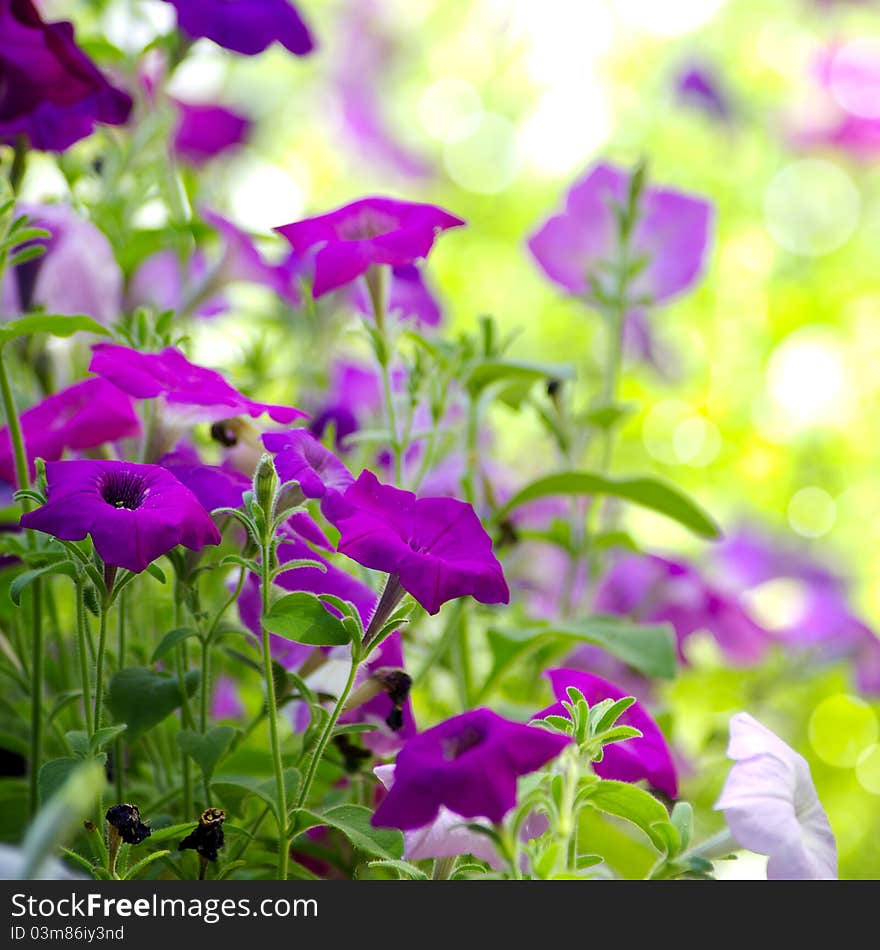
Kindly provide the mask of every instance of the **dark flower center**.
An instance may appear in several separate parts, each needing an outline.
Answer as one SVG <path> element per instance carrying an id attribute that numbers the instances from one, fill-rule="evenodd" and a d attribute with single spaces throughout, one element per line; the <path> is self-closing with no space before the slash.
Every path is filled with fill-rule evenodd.
<path id="1" fill-rule="evenodd" d="M 120 509 L 137 510 L 143 502 L 147 494 L 147 490 L 142 477 L 137 474 L 129 472 L 114 472 L 107 475 L 100 489 L 102 497 L 110 505 Z"/>
<path id="2" fill-rule="evenodd" d="M 471 749 L 481 744 L 485 737 L 484 732 L 471 724 L 455 735 L 449 736 L 443 739 L 442 744 L 444 757 L 448 760 L 455 760 L 459 758 Z"/>
<path id="3" fill-rule="evenodd" d="M 363 209 L 356 217 L 344 223 L 340 228 L 340 236 L 345 240 L 357 240 L 370 239 L 396 230 L 399 226 L 398 222 L 391 216 L 373 209 Z"/>

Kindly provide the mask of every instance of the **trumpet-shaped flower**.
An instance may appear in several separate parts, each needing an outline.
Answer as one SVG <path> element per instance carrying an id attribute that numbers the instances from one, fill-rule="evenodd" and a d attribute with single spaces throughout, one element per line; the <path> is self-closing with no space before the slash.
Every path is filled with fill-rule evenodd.
<path id="1" fill-rule="evenodd" d="M 403 589 L 409 592 L 430 614 L 436 614 L 445 601 L 468 595 L 485 604 L 509 602 L 509 590 L 500 564 L 492 552 L 492 542 L 471 505 L 453 498 L 419 498 L 413 493 L 382 484 L 371 472 L 364 470 L 343 495 L 326 495 L 323 506 L 324 515 L 340 530 L 338 550 L 364 566 L 396 576 Z"/>
<path id="2" fill-rule="evenodd" d="M 837 857 L 836 842 L 825 812 L 818 798 L 807 761 L 770 730 L 746 713 L 738 713 L 730 719 L 730 738 L 727 753 L 734 763 L 714 808 L 723 811 L 733 838 L 744 848 L 769 856 L 767 873 L 769 879 L 837 879 Z"/>
<path id="3" fill-rule="evenodd" d="M 179 544 L 196 551 L 209 544 L 220 544 L 221 537 L 209 514 L 192 493 L 162 466 L 116 461 L 73 460 L 46 463 L 48 501 L 43 506 L 22 516 L 20 525 L 69 541 L 81 540 L 90 534 L 99 555 L 105 563 L 138 572 Z"/>
<path id="4" fill-rule="evenodd" d="M 322 498 L 330 491 L 345 491 L 354 480 L 346 466 L 310 433 L 304 430 L 289 430 L 289 431 L 263 433 L 262 440 L 265 448 L 275 455 L 275 467 L 281 482 L 297 481 L 304 498 Z"/>
<path id="5" fill-rule="evenodd" d="M 451 718 L 411 738 L 398 753 L 393 785 L 373 816 L 372 823 L 380 827 L 395 827 L 405 831 L 421 828 L 435 820 L 443 807 L 465 818 L 484 818 L 498 824 L 516 803 L 518 777 L 537 770 L 558 756 L 571 739 L 544 729 L 510 721 L 486 708 L 479 708 Z"/>

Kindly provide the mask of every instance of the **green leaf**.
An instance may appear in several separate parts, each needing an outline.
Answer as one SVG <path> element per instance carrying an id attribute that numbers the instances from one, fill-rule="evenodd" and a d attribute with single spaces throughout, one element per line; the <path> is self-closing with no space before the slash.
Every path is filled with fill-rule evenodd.
<path id="1" fill-rule="evenodd" d="M 23 572 L 15 577 L 9 587 L 9 597 L 16 605 L 20 605 L 21 594 L 28 586 L 41 577 L 54 574 L 62 574 L 72 578 L 76 576 L 77 568 L 73 563 L 67 560 L 55 562 L 44 567 Z"/>
<path id="2" fill-rule="evenodd" d="M 177 735 L 177 742 L 182 751 L 191 756 L 199 766 L 206 779 L 210 778 L 217 764 L 222 758 L 236 734 L 237 730 L 230 726 L 217 726 L 208 730 L 204 735 L 190 730 L 181 730 Z"/>
<path id="3" fill-rule="evenodd" d="M 678 832 L 680 841 L 680 850 L 686 850 L 690 843 L 693 826 L 693 807 L 687 801 L 679 801 L 674 805 L 670 818 L 672 823 L 676 828 Z"/>
<path id="4" fill-rule="evenodd" d="M 167 674 L 139 667 L 132 667 L 121 670 L 113 676 L 110 682 L 108 704 L 116 721 L 128 724 L 128 739 L 133 742 L 164 719 L 180 706 L 182 701 L 182 689 L 178 679 Z M 185 674 L 183 687 L 188 696 L 195 695 L 201 677 L 199 671 L 191 671 Z"/>
<path id="5" fill-rule="evenodd" d="M 110 335 L 110 331 L 92 318 L 84 315 L 35 314 L 5 323 L 0 330 L 0 346 L 17 337 L 45 333 L 58 337 L 68 337 L 77 332 L 85 331 L 103 335 Z"/>
<path id="6" fill-rule="evenodd" d="M 370 822 L 372 810 L 363 806 L 355 805 L 337 805 L 321 813 L 299 810 L 296 835 L 302 834 L 310 828 L 325 825 L 336 829 L 343 833 L 354 846 L 367 854 L 388 860 L 398 860 L 402 858 L 403 850 L 403 834 L 396 829 L 376 828 Z M 305 819 L 307 827 L 299 827 Z"/>
<path id="7" fill-rule="evenodd" d="M 622 818 L 636 825 L 647 835 L 658 850 L 665 853 L 669 842 L 669 836 L 666 829 L 657 829 L 657 825 L 670 825 L 665 807 L 648 792 L 633 784 L 614 780 L 600 780 L 590 787 L 586 801 L 602 812 Z"/>
<path id="8" fill-rule="evenodd" d="M 127 724 L 123 723 L 118 725 L 103 727 L 96 731 L 91 741 L 90 748 L 90 752 L 93 754 L 100 751 L 105 746 L 128 730 Z"/>
<path id="9" fill-rule="evenodd" d="M 702 537 L 711 539 L 721 537 L 720 527 L 698 505 L 677 489 L 663 481 L 652 477 L 611 478 L 590 472 L 578 471 L 569 471 L 554 474 L 538 479 L 521 490 L 494 514 L 496 522 L 523 504 L 543 497 L 561 495 L 608 495 L 632 502 L 666 516 Z"/>
<path id="10" fill-rule="evenodd" d="M 189 638 L 199 636 L 198 631 L 192 628 L 184 627 L 177 628 L 165 634 L 153 653 L 150 663 L 155 664 L 180 643 Z"/>
<path id="11" fill-rule="evenodd" d="M 309 593 L 297 592 L 282 597 L 271 606 L 268 614 L 263 616 L 263 623 L 269 631 L 292 641 L 312 645 L 343 645 L 350 641 L 349 635 L 342 622 L 328 611 L 317 597 Z"/>
<path id="12" fill-rule="evenodd" d="M 488 386 L 499 381 L 522 382 L 530 383 L 539 380 L 564 379 L 570 380 L 575 377 L 574 367 L 569 364 L 555 364 L 508 360 L 487 360 L 476 364 L 463 382 L 472 393 L 477 393 Z"/>
<path id="13" fill-rule="evenodd" d="M 418 867 L 405 861 L 401 860 L 384 859 L 368 862 L 368 867 L 373 868 L 386 868 L 395 870 L 412 880 L 428 880 L 428 875 Z"/>
<path id="14" fill-rule="evenodd" d="M 151 864 L 169 854 L 170 850 L 160 850 L 149 854 L 134 865 L 126 872 L 123 878 L 125 880 L 131 880 L 136 878 L 138 874 Z"/>
<path id="15" fill-rule="evenodd" d="M 265 779 L 248 775 L 228 775 L 222 774 L 216 776 L 212 783 L 212 787 L 219 790 L 222 786 L 226 786 L 238 789 L 247 794 L 254 794 L 270 806 L 277 818 L 279 812 L 275 778 Z M 291 768 L 284 771 L 285 794 L 288 805 L 294 800 L 300 781 L 300 774 L 298 770 Z"/>
<path id="16" fill-rule="evenodd" d="M 41 767 L 38 774 L 38 786 L 41 805 L 45 805 L 59 789 L 61 789 L 70 777 L 83 763 L 82 758 L 63 757 L 47 761 Z"/>

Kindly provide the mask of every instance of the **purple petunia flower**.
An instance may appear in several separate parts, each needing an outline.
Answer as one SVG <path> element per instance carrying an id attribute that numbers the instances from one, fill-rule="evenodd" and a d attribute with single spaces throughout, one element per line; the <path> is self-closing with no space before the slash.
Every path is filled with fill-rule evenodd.
<path id="1" fill-rule="evenodd" d="M 571 741 L 569 737 L 508 720 L 485 708 L 479 708 L 449 719 L 409 740 L 397 755 L 393 785 L 373 816 L 372 823 L 379 827 L 395 827 L 405 831 L 423 827 L 436 819 L 442 806 L 465 818 L 486 818 L 498 824 L 516 804 L 517 778 L 540 768 L 558 756 Z"/>
<path id="2" fill-rule="evenodd" d="M 736 596 L 712 585 L 692 566 L 651 555 L 625 555 L 616 562 L 601 583 L 596 596 L 596 610 L 632 616 L 640 620 L 658 623 L 669 622 L 675 630 L 681 660 L 685 660 L 683 646 L 692 635 L 702 631 L 710 633 L 731 663 L 747 665 L 760 661 L 772 637 L 750 617 Z"/>
<path id="3" fill-rule="evenodd" d="M 61 204 L 41 205 L 19 204 L 16 214 L 28 214 L 31 225 L 48 231 L 51 237 L 38 240 L 47 249 L 43 255 L 19 265 L 9 273 L 3 284 L 2 309 L 5 314 L 24 313 L 37 306 L 45 307 L 48 312 L 70 315 L 86 314 L 106 325 L 115 321 L 121 312 L 123 275 L 108 239 L 94 224 L 78 215 L 69 206 Z"/>
<path id="4" fill-rule="evenodd" d="M 463 220 L 433 205 L 408 202 L 384 197 L 368 197 L 354 202 L 329 213 L 276 228 L 289 242 L 296 253 L 301 256 L 316 247 L 313 292 L 315 298 L 347 284 L 364 274 L 374 265 L 405 266 L 427 256 L 439 231 L 463 225 Z"/>
<path id="5" fill-rule="evenodd" d="M 158 459 L 156 463 L 167 470 L 195 495 L 204 508 L 210 512 L 218 508 L 238 508 L 242 503 L 243 493 L 252 488 L 252 480 L 228 465 L 218 466 L 203 464 L 194 449 L 184 444 Z"/>
<path id="6" fill-rule="evenodd" d="M 633 782 L 644 779 L 673 799 L 677 797 L 678 787 L 676 771 L 666 739 L 657 725 L 638 700 L 622 714 L 617 723 L 640 729 L 643 737 L 635 737 L 605 746 L 602 760 L 594 763 L 595 772 L 602 778 Z M 557 701 L 533 718 L 543 718 L 551 714 L 568 717 L 562 701 L 568 701 L 567 687 L 573 687 L 580 691 L 589 705 L 593 705 L 605 699 L 619 700 L 630 694 L 612 683 L 592 673 L 571 669 L 555 669 L 545 671 L 552 684 Z"/>
<path id="7" fill-rule="evenodd" d="M 428 286 L 421 269 L 413 264 L 392 268 L 390 278 L 387 307 L 387 314 L 397 316 L 401 319 L 414 319 L 417 323 L 427 326 L 436 326 L 441 322 L 442 314 L 439 303 Z M 354 304 L 360 312 L 368 316 L 372 315 L 372 310 L 368 295 L 361 283 L 357 283 L 352 287 Z"/>
<path id="8" fill-rule="evenodd" d="M 677 98 L 683 104 L 699 110 L 715 119 L 726 120 L 731 116 L 731 107 L 727 96 L 723 90 L 719 78 L 711 67 L 702 63 L 692 63 L 681 70 L 676 76 L 674 85 Z"/>
<path id="9" fill-rule="evenodd" d="M 129 95 L 111 85 L 75 42 L 73 24 L 66 21 L 45 24 L 32 0 L 0 0 L 0 142 L 14 144 L 19 136 L 24 135 L 33 149 L 60 152 L 92 133 L 95 123 L 122 124 L 127 121 L 133 104 Z"/>
<path id="10" fill-rule="evenodd" d="M 246 141 L 253 126 L 250 119 L 222 106 L 208 103 L 190 103 L 174 100 L 179 114 L 173 134 L 172 147 L 177 156 L 197 167 L 220 155 L 235 149 Z"/>
<path id="11" fill-rule="evenodd" d="M 341 532 L 337 550 L 365 566 L 391 575 L 432 615 L 447 601 L 467 594 L 486 604 L 509 603 L 509 592 L 501 566 L 492 552 L 492 542 L 471 505 L 452 498 L 417 498 L 415 494 L 380 483 L 371 472 L 364 470 L 343 495 L 325 497 L 324 514 Z"/>
<path id="12" fill-rule="evenodd" d="M 58 461 L 67 450 L 85 450 L 120 439 L 139 436 L 141 429 L 140 421 L 128 396 L 110 383 L 100 378 L 90 378 L 77 383 L 43 400 L 19 415 L 31 477 L 34 475 L 34 461 L 38 456 L 48 461 Z M 11 483 L 15 483 L 15 470 L 11 443 L 8 428 L 4 427 L 0 432 L 0 478 Z"/>
<path id="13" fill-rule="evenodd" d="M 285 432 L 271 432 L 263 434 L 262 441 L 267 450 L 275 455 L 275 467 L 281 482 L 297 481 L 303 496 L 307 498 L 322 498 L 330 491 L 343 492 L 353 483 L 354 478 L 342 462 L 306 430 L 290 430 Z"/>
<path id="14" fill-rule="evenodd" d="M 193 421 L 217 421 L 239 415 L 259 416 L 266 413 L 277 423 L 288 424 L 307 415 L 297 408 L 252 401 L 230 386 L 218 372 L 191 363 L 178 349 L 167 347 L 159 353 L 144 353 L 117 344 L 99 343 L 92 346 L 93 354 L 89 369 L 108 380 L 137 399 L 163 397 L 167 408 L 175 410 Z"/>
<path id="15" fill-rule="evenodd" d="M 602 263 L 614 260 L 617 238 L 613 202 L 622 203 L 626 197 L 630 176 L 626 170 L 601 162 L 569 190 L 564 212 L 550 218 L 528 241 L 529 249 L 547 276 L 572 294 L 585 294 L 590 288 L 589 278 L 598 279 Z M 634 280 L 630 290 L 633 297 L 649 297 L 654 303 L 664 301 L 688 289 L 697 279 L 703 267 L 712 215 L 712 206 L 703 199 L 670 189 L 647 187 L 641 195 L 641 213 L 632 237 L 633 254 L 647 257 L 646 265 Z"/>
<path id="16" fill-rule="evenodd" d="M 367 420 L 381 411 L 382 403 L 381 381 L 374 367 L 355 363 L 348 360 L 337 360 L 332 367 L 330 383 L 312 413 L 309 429 L 316 438 L 321 439 L 328 425 L 332 424 L 335 429 L 335 444 L 337 451 L 344 451 L 346 437 L 363 428 Z"/>
<path id="17" fill-rule="evenodd" d="M 220 675 L 215 681 L 211 704 L 211 715 L 213 720 L 228 719 L 239 719 L 246 711 L 241 699 L 239 683 L 233 678 L 226 675 Z"/>
<path id="18" fill-rule="evenodd" d="M 196 551 L 209 544 L 220 544 L 221 537 L 209 514 L 192 493 L 164 468 L 121 461 L 74 461 L 47 462 L 47 504 L 22 516 L 22 527 L 38 530 L 63 540 L 76 541 L 91 535 L 96 550 L 105 563 L 138 572 L 179 544 Z"/>
<path id="19" fill-rule="evenodd" d="M 727 754 L 734 762 L 715 807 L 723 811 L 733 837 L 744 848 L 769 856 L 767 874 L 769 879 L 812 880 L 837 879 L 837 852 L 835 838 L 815 789 L 807 761 L 767 728 L 747 713 L 738 713 L 730 719 L 730 739 Z"/>
<path id="20" fill-rule="evenodd" d="M 304 21 L 288 0 L 167 0 L 176 8 L 179 28 L 193 39 L 209 38 L 223 48 L 245 55 L 256 55 L 276 41 L 296 55 L 308 54 L 314 47 L 314 42 Z"/>

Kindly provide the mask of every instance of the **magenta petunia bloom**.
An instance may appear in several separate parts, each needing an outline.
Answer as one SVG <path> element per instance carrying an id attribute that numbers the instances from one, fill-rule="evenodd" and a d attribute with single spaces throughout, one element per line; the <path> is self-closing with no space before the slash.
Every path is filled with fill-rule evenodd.
<path id="1" fill-rule="evenodd" d="M 767 874 L 769 879 L 808 880 L 837 879 L 837 851 L 835 838 L 826 814 L 818 798 L 807 761 L 774 733 L 747 713 L 738 713 L 730 719 L 730 738 L 727 754 L 734 762 L 714 809 L 724 812 L 731 834 L 742 847 L 769 856 Z"/>
<path id="2" fill-rule="evenodd" d="M 46 463 L 47 504 L 22 516 L 21 526 L 38 530 L 63 540 L 76 541 L 91 535 L 96 550 L 105 563 L 138 572 L 179 544 L 194 550 L 210 544 L 220 544 L 221 537 L 209 514 L 188 489 L 163 467 L 119 461 L 72 460 Z"/>
<path id="3" fill-rule="evenodd" d="M 184 445 L 158 459 L 156 463 L 168 471 L 193 493 L 205 509 L 210 512 L 220 507 L 237 508 L 242 504 L 243 493 L 252 488 L 252 480 L 228 465 L 218 466 L 203 464 L 194 450 Z"/>
<path id="4" fill-rule="evenodd" d="M 509 590 L 500 564 L 492 552 L 492 542 L 471 505 L 452 498 L 419 498 L 413 493 L 382 484 L 371 472 L 364 470 L 343 495 L 327 495 L 323 507 L 325 516 L 340 530 L 339 551 L 366 567 L 385 572 L 397 578 L 402 588 L 410 593 L 430 614 L 436 614 L 445 601 L 468 595 L 485 604 L 509 603 Z"/>
<path id="5" fill-rule="evenodd" d="M 640 703 L 637 701 L 618 718 L 618 724 L 634 727 L 642 732 L 642 737 L 635 737 L 605 746 L 602 760 L 593 764 L 596 773 L 602 778 L 633 782 L 644 779 L 673 799 L 678 795 L 677 774 L 667 742 L 659 727 Z M 614 684 L 590 672 L 564 668 L 544 671 L 551 681 L 557 701 L 533 718 L 543 718 L 549 715 L 569 716 L 561 702 L 568 701 L 567 687 L 573 687 L 580 691 L 590 706 L 607 699 L 618 700 L 630 695 Z"/>
<path id="6" fill-rule="evenodd" d="M 172 148 L 181 159 L 197 167 L 220 155 L 231 151 L 246 142 L 252 127 L 250 119 L 220 105 L 205 103 L 191 103 L 175 100 L 178 111 L 178 119 L 173 133 Z"/>
<path id="7" fill-rule="evenodd" d="M 80 139 L 91 134 L 96 123 L 122 124 L 128 120 L 133 101 L 128 94 L 112 86 L 75 42 L 73 24 L 67 21 L 44 23 L 32 0 L 0 0 L 0 142 L 14 145 L 19 135 L 25 135 L 32 149 L 61 152 Z"/>
<path id="8" fill-rule="evenodd" d="M 326 391 L 321 394 L 320 402 L 316 402 L 308 430 L 320 440 L 328 426 L 332 424 L 335 429 L 335 446 L 338 451 L 344 451 L 346 437 L 364 427 L 367 420 L 381 412 L 382 402 L 381 380 L 375 368 L 344 360 L 337 360 L 332 367 L 330 383 Z"/>
<path id="9" fill-rule="evenodd" d="M 290 430 L 289 431 L 263 433 L 262 440 L 265 448 L 275 455 L 275 467 L 281 482 L 297 481 L 305 498 L 322 498 L 330 491 L 344 492 L 355 480 L 345 465 L 329 450 L 306 430 Z"/>
<path id="10" fill-rule="evenodd" d="M 740 665 L 749 665 L 760 661 L 772 641 L 772 636 L 752 619 L 737 596 L 710 583 L 693 566 L 652 555 L 626 554 L 618 560 L 601 582 L 596 597 L 596 609 L 654 623 L 668 622 L 673 626 L 677 638 L 680 657 L 685 662 L 684 645 L 692 635 L 705 631 L 713 637 L 730 662 Z"/>
<path id="11" fill-rule="evenodd" d="M 117 344 L 99 343 L 92 346 L 93 354 L 89 369 L 108 380 L 132 396 L 139 399 L 163 397 L 166 406 L 194 421 L 216 421 L 240 415 L 259 416 L 265 413 L 280 424 L 288 424 L 307 415 L 297 408 L 252 401 L 230 386 L 218 372 L 192 363 L 175 347 L 167 347 L 159 353 L 144 353 Z"/>
<path id="12" fill-rule="evenodd" d="M 176 0 L 166 0 L 176 7 L 179 28 L 193 39 L 208 38 L 224 48 L 245 55 L 257 55 L 276 41 L 296 55 L 308 54 L 315 46 L 305 22 L 288 0 Z"/>
<path id="13" fill-rule="evenodd" d="M 34 461 L 38 456 L 48 461 L 58 461 L 66 451 L 84 450 L 124 438 L 137 437 L 141 432 L 141 424 L 130 398 L 116 387 L 101 378 L 88 378 L 46 398 L 20 415 L 20 420 L 31 477 L 34 475 Z M 8 428 L 4 427 L 0 432 L 0 478 L 11 483 L 15 483 L 15 468 Z"/>
<path id="14" fill-rule="evenodd" d="M 440 306 L 428 285 L 421 269 L 413 264 L 392 268 L 388 294 L 387 313 L 403 319 L 413 319 L 424 326 L 436 326 L 441 322 L 442 314 Z M 372 312 L 368 294 L 359 281 L 353 285 L 353 294 L 354 304 L 363 314 L 370 316 Z"/>
<path id="15" fill-rule="evenodd" d="M 123 274 L 107 238 L 96 226 L 65 204 L 34 205 L 18 204 L 16 214 L 28 214 L 32 226 L 42 228 L 50 233 L 50 237 L 38 240 L 46 249 L 45 253 L 12 269 L 3 282 L 2 303 L 3 312 L 8 315 L 24 313 L 37 306 L 43 306 L 48 312 L 68 315 L 87 314 L 107 326 L 119 318 L 122 308 Z"/>
<path id="16" fill-rule="evenodd" d="M 381 197 L 368 197 L 354 202 L 329 213 L 276 228 L 289 242 L 296 253 L 302 256 L 312 249 L 316 249 L 313 295 L 317 298 L 356 279 L 374 265 L 405 266 L 427 256 L 439 231 L 465 224 L 463 220 L 435 206 Z"/>
<path id="17" fill-rule="evenodd" d="M 442 807 L 465 818 L 486 818 L 498 824 L 516 804 L 517 778 L 541 768 L 559 755 L 571 739 L 544 729 L 510 721 L 486 708 L 478 708 L 447 720 L 415 736 L 406 743 L 397 756 L 393 785 L 373 816 L 372 823 L 380 827 L 395 827 L 405 831 L 420 828 L 434 821 Z"/>
<path id="18" fill-rule="evenodd" d="M 617 239 L 615 218 L 612 204 L 625 202 L 630 177 L 628 171 L 601 162 L 569 190 L 564 212 L 550 218 L 528 241 L 529 249 L 547 276 L 572 294 L 586 294 L 590 288 L 589 278 L 600 279 L 603 263 L 614 260 Z M 647 187 L 641 196 L 641 214 L 632 238 L 632 253 L 648 258 L 645 267 L 634 280 L 630 290 L 632 297 L 648 297 L 654 302 L 664 301 L 688 289 L 697 279 L 703 269 L 712 215 L 712 206 L 701 198 L 666 188 Z"/>

